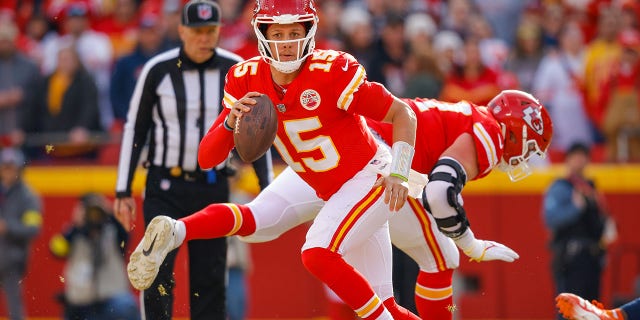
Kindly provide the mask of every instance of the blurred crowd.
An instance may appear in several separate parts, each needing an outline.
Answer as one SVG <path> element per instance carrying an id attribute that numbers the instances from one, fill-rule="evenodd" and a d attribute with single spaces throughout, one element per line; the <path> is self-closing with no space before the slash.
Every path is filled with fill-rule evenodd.
<path id="1" fill-rule="evenodd" d="M 533 93 L 549 110 L 555 126 L 551 157 L 563 155 L 569 146 L 577 142 L 602 150 L 601 160 L 615 162 L 640 161 L 640 2 L 630 0 L 317 0 L 320 19 L 316 47 L 348 51 L 363 64 L 370 80 L 381 82 L 394 94 L 404 97 L 427 97 L 450 101 L 467 100 L 483 106 L 502 89 L 520 89 Z M 100 159 L 107 145 L 118 144 L 137 77 L 144 63 L 156 53 L 180 45 L 177 29 L 183 0 L 2 0 L 0 4 L 0 145 L 22 147 L 31 159 Z M 257 55 L 257 43 L 250 23 L 254 2 L 250 0 L 218 0 L 224 14 L 220 46 L 247 58 Z"/>

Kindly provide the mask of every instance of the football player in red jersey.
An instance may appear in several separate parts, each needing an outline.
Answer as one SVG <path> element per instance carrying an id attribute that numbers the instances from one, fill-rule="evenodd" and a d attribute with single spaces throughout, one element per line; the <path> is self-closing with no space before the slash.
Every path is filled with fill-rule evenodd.
<path id="1" fill-rule="evenodd" d="M 499 94 L 486 106 L 477 106 L 466 102 L 450 103 L 429 99 L 405 99 L 418 117 L 416 151 L 412 165 L 415 171 L 430 172 L 430 178 L 425 190 L 424 204 L 411 197 L 403 208 L 389 220 L 392 243 L 416 260 L 420 268 L 415 293 L 416 306 L 422 319 L 444 320 L 452 318 L 452 271 L 459 265 L 458 247 L 468 256 L 477 261 L 501 260 L 513 263 L 519 254 L 500 243 L 476 239 L 467 221 L 460 193 L 466 182 L 484 177 L 495 168 L 506 172 L 514 182 L 531 174 L 527 161 L 534 155 L 544 156 L 551 140 L 553 127 L 546 109 L 532 96 L 521 91 L 507 90 Z M 241 238 L 249 242 L 263 242 L 272 240 L 289 230 L 313 218 L 325 203 L 314 192 L 291 168 L 287 168 L 255 199 L 246 205 L 253 211 L 256 227 L 253 233 Z M 369 277 L 371 266 L 366 262 L 371 258 L 361 251 L 355 251 L 346 255 L 346 260 Z M 368 120 L 369 127 L 387 143 L 391 143 L 391 126 L 380 122 Z M 379 170 L 384 171 L 384 164 L 371 162 Z M 379 279 L 368 279 L 373 283 L 379 283 Z M 413 171 L 410 179 L 418 175 Z"/>
<path id="2" fill-rule="evenodd" d="M 318 19 L 313 0 L 257 0 L 252 24 L 259 42 L 259 56 L 237 64 L 227 73 L 223 103 L 226 107 L 201 142 L 198 161 L 202 168 L 210 168 L 224 161 L 233 147 L 233 132 L 239 118 L 257 102 L 252 98 L 262 93 L 268 95 L 278 109 L 278 130 L 274 145 L 290 168 L 315 191 L 324 204 L 313 221 L 302 249 L 302 261 L 308 271 L 328 286 L 363 319 L 418 319 L 414 315 L 396 305 L 391 291 L 375 290 L 363 275 L 342 258 L 357 249 L 374 258 L 367 262 L 376 271 L 367 277 L 385 285 L 391 283 L 391 246 L 387 221 L 393 213 L 403 207 L 408 195 L 408 180 L 414 149 L 416 123 L 415 114 L 406 103 L 395 97 L 379 84 L 367 82 L 365 69 L 348 53 L 329 50 L 314 50 L 314 40 Z M 255 229 L 256 223 L 250 209 L 243 205 L 224 204 L 207 207 L 202 215 L 194 215 L 177 223 L 165 217 L 153 220 L 147 228 L 144 238 L 131 256 L 128 268 L 131 282 L 137 288 L 147 288 L 153 281 L 153 274 L 176 239 L 169 234 L 186 234 L 188 240 L 211 236 L 210 222 L 215 220 L 218 227 L 227 228 L 215 236 L 250 235 Z M 391 151 L 381 146 L 366 127 L 363 116 L 392 124 L 393 140 Z M 374 166 L 385 163 L 390 169 L 384 176 Z M 229 216 L 219 220 L 210 216 L 219 215 L 221 210 Z"/>
<path id="3" fill-rule="evenodd" d="M 419 172 L 429 172 L 429 179 L 423 195 L 423 206 L 419 206 L 416 199 L 409 199 L 408 205 L 389 220 L 392 242 L 416 261 L 420 267 L 415 292 L 415 303 L 422 319 L 451 319 L 452 293 L 452 273 L 459 263 L 458 253 L 451 240 L 470 258 L 477 261 L 501 260 L 511 262 L 519 257 L 516 252 L 498 242 L 477 240 L 469 226 L 460 193 L 467 182 L 482 178 L 495 168 L 506 172 L 512 181 L 522 180 L 532 172 L 527 162 L 534 155 L 544 156 L 551 141 L 553 126 L 547 110 L 530 94 L 514 90 L 505 90 L 491 100 L 486 107 L 473 105 L 467 102 L 447 103 L 435 100 L 421 99 L 406 100 L 416 113 L 418 120 L 416 150 L 412 168 Z M 390 137 L 389 127 L 385 124 L 368 120 L 369 127 L 388 142 Z M 363 262 L 351 262 L 356 266 Z"/>
<path id="4" fill-rule="evenodd" d="M 412 165 L 413 170 L 410 179 L 418 175 L 415 171 L 430 172 L 430 178 L 425 190 L 427 201 L 423 204 L 417 199 L 410 197 L 407 204 L 389 220 L 392 242 L 416 261 L 420 268 L 415 291 L 416 306 L 422 319 L 444 320 L 452 318 L 452 272 L 459 264 L 458 247 L 468 256 L 477 261 L 501 260 L 511 262 L 518 258 L 518 253 L 499 243 L 476 239 L 467 221 L 460 193 L 466 182 L 482 178 L 495 168 L 506 172 L 514 182 L 531 174 L 527 161 L 534 155 L 544 156 L 551 140 L 553 129 L 547 110 L 533 97 L 521 91 L 507 90 L 499 94 L 486 106 L 477 106 L 466 102 L 450 103 L 428 99 L 405 99 L 418 117 L 416 151 Z M 263 242 L 275 239 L 288 230 L 313 219 L 325 202 L 290 168 L 286 168 L 259 196 L 246 205 L 252 210 L 256 227 L 253 233 L 241 238 L 249 242 Z M 346 255 L 346 260 L 369 277 L 371 266 L 365 252 L 355 251 Z M 391 126 L 380 122 L 368 120 L 369 127 L 387 143 L 391 142 Z M 382 162 L 375 167 L 381 172 L 385 170 Z M 380 283 L 380 279 L 369 278 L 370 283 Z"/>

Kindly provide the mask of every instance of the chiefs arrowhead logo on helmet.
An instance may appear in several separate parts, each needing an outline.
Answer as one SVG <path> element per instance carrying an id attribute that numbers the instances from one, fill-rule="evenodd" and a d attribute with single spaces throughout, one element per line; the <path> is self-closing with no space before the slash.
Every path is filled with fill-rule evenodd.
<path id="1" fill-rule="evenodd" d="M 530 106 L 523 110 L 524 114 L 523 119 L 531 129 L 540 135 L 544 134 L 543 133 L 544 129 L 542 118 L 539 110 L 536 110 Z"/>

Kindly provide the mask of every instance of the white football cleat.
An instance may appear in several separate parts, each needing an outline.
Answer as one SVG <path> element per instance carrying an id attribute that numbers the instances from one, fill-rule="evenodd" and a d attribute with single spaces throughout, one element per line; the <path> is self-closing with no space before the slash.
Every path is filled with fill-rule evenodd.
<path id="1" fill-rule="evenodd" d="M 556 304 L 559 309 L 561 314 L 567 319 L 574 320 L 615 320 L 606 311 L 601 304 L 595 301 L 592 303 L 576 295 L 569 293 L 561 293 L 556 298 Z"/>
<path id="2" fill-rule="evenodd" d="M 175 226 L 176 220 L 166 216 L 156 216 L 148 225 L 142 240 L 131 255 L 127 268 L 128 276 L 133 287 L 139 290 L 144 290 L 150 287 L 154 281 L 167 254 L 177 247 L 177 235 Z"/>

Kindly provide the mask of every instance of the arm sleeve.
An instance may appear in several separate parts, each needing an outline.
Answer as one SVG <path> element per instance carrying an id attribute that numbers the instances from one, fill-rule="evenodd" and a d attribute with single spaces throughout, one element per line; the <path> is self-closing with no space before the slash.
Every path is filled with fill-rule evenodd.
<path id="1" fill-rule="evenodd" d="M 131 185 L 140 156 L 145 144 L 152 122 L 152 112 L 157 100 L 153 70 L 150 65 L 146 65 L 137 82 L 134 92 L 132 96 L 125 126 L 124 127 L 120 155 L 116 188 L 116 197 L 127 197 L 131 196 Z"/>
<path id="2" fill-rule="evenodd" d="M 560 181 L 553 183 L 545 195 L 544 202 L 544 218 L 546 226 L 551 229 L 556 229 L 566 225 L 577 220 L 581 212 L 573 203 L 572 198 L 572 187 L 568 182 Z"/>
<path id="3" fill-rule="evenodd" d="M 198 151 L 198 164 L 203 169 L 210 169 L 227 159 L 229 152 L 234 148 L 233 133 L 225 128 L 223 124 L 230 110 L 225 107 L 203 138 L 200 143 Z"/>

